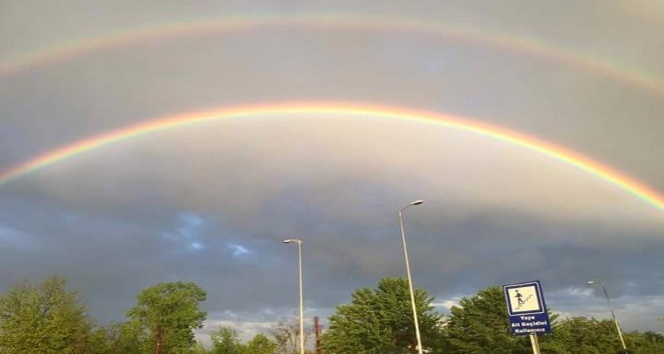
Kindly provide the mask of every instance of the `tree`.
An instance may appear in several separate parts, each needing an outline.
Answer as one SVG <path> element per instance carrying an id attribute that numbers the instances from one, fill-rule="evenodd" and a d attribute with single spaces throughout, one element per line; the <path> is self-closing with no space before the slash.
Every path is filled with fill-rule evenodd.
<path id="1" fill-rule="evenodd" d="M 194 330 L 202 327 L 207 314 L 199 310 L 198 304 L 206 299 L 206 292 L 193 282 L 173 282 L 171 283 L 161 283 L 143 290 L 138 296 L 137 305 L 128 311 L 128 315 L 136 324 L 141 331 L 148 334 L 148 338 L 143 340 L 143 347 L 156 354 L 180 352 L 192 347 L 194 343 Z"/>
<path id="2" fill-rule="evenodd" d="M 344 354 L 348 353 L 367 354 L 379 354 L 416 353 L 416 338 L 412 314 L 412 309 L 407 280 L 403 278 L 388 278 L 380 279 L 376 289 L 363 288 L 355 291 L 351 297 L 351 304 L 338 306 L 335 313 L 329 318 L 329 330 L 322 336 L 322 345 L 326 354 Z M 426 352 L 434 353 L 440 350 L 436 348 L 440 335 L 441 318 L 432 305 L 433 300 L 424 289 L 416 289 L 415 293 L 416 305 L 423 348 Z"/>
<path id="3" fill-rule="evenodd" d="M 512 336 L 503 291 L 498 285 L 482 290 L 470 298 L 464 298 L 460 300 L 459 306 L 453 306 L 450 311 L 451 315 L 445 327 L 446 342 L 451 353 L 476 354 L 507 354 L 530 353 L 530 346 L 527 338 Z"/>
<path id="4" fill-rule="evenodd" d="M 249 341 L 245 344 L 240 343 L 236 330 L 230 327 L 221 326 L 215 331 L 211 335 L 213 346 L 211 354 L 273 354 L 278 353 L 276 344 L 268 339 L 268 337 L 263 334 L 257 334 Z"/>
<path id="5" fill-rule="evenodd" d="M 84 350 L 80 351 L 80 353 L 91 354 L 114 354 L 111 347 L 112 343 L 112 335 L 107 327 L 98 327 L 90 330 L 87 336 L 85 343 L 86 344 Z"/>
<path id="6" fill-rule="evenodd" d="M 589 319 L 584 317 L 573 317 L 561 321 L 554 329 L 553 333 L 550 337 L 551 341 L 556 343 L 563 348 L 563 353 L 574 354 L 604 354 L 623 353 L 622 347 L 613 321 L 609 320 L 598 320 L 593 318 Z"/>
<path id="7" fill-rule="evenodd" d="M 59 353 L 66 354 L 79 352 L 85 348 L 89 327 L 84 306 L 80 304 L 78 294 L 74 291 L 67 290 L 66 281 L 63 277 L 53 275 L 44 280 L 41 284 L 35 285 L 26 282 L 16 285 L 0 298 L 0 353 L 35 353 L 44 354 Z"/>
<path id="8" fill-rule="evenodd" d="M 664 335 L 649 331 L 644 332 L 630 332 L 625 334 L 626 344 L 630 353 L 641 354 L 659 354 L 664 353 Z"/>
<path id="9" fill-rule="evenodd" d="M 211 352 L 206 349 L 203 344 L 199 343 L 196 343 L 193 347 L 191 353 L 194 354 L 211 354 Z"/>
<path id="10" fill-rule="evenodd" d="M 247 342 L 244 348 L 244 354 L 274 354 L 277 347 L 276 344 L 269 340 L 269 338 L 263 334 L 257 334 L 248 342 Z"/>
<path id="11" fill-rule="evenodd" d="M 299 320 L 294 318 L 290 320 L 281 320 L 269 330 L 270 334 L 274 340 L 273 342 L 276 347 L 274 351 L 275 354 L 298 354 L 299 343 L 298 339 L 299 327 Z M 304 339 L 305 349 L 308 345 L 308 340 L 313 333 L 305 327 L 304 332 Z M 310 351 L 304 351 L 308 353 Z"/>
<path id="12" fill-rule="evenodd" d="M 237 333 L 232 327 L 221 326 L 211 334 L 211 337 L 213 345 L 212 354 L 241 354 L 242 350 L 242 346 L 238 338 Z"/>
<path id="13" fill-rule="evenodd" d="M 142 354 L 141 342 L 145 337 L 145 333 L 142 332 L 138 322 L 134 321 L 123 323 L 115 323 L 99 329 L 98 331 L 102 333 L 105 337 L 107 350 L 109 354 Z M 96 352 L 90 352 L 96 354 Z"/>

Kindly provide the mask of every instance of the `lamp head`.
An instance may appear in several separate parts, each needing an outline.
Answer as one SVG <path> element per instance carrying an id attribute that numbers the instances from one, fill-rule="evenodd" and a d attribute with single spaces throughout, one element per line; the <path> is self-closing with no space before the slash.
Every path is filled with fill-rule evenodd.
<path id="1" fill-rule="evenodd" d="M 281 242 L 285 243 L 301 243 L 301 240 L 297 239 L 286 239 Z"/>
<path id="2" fill-rule="evenodd" d="M 595 282 L 595 280 L 592 280 L 585 282 L 590 285 L 594 284 Z"/>
<path id="3" fill-rule="evenodd" d="M 414 206 L 422 204 L 425 201 L 421 200 L 416 200 L 411 202 L 410 201 L 410 205 Z"/>

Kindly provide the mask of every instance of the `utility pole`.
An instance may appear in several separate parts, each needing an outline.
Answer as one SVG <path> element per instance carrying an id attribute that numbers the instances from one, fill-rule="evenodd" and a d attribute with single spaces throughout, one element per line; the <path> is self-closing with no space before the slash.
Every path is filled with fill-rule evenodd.
<path id="1" fill-rule="evenodd" d="M 315 344 L 315 353 L 318 354 L 322 354 L 321 343 L 321 338 L 320 340 L 322 330 L 322 326 L 319 324 L 319 320 L 318 316 L 314 316 L 314 324 Z"/>

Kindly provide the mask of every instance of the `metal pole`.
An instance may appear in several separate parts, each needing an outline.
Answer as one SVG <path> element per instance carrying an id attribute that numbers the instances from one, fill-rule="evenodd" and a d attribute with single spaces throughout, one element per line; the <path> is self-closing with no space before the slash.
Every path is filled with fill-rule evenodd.
<path id="1" fill-rule="evenodd" d="M 625 343 L 620 326 L 618 322 L 615 314 L 614 311 L 611 306 L 609 296 L 604 283 L 602 281 L 602 286 L 605 297 L 611 314 L 617 331 L 621 342 L 622 348 L 626 353 L 627 351 L 626 345 Z"/>
<path id="2" fill-rule="evenodd" d="M 299 340 L 300 354 L 304 354 L 304 333 L 303 300 L 302 261 L 302 254 L 301 247 L 302 241 L 298 239 L 287 239 L 282 241 L 285 243 L 296 243 L 298 247 L 298 277 L 299 299 Z"/>
<path id="3" fill-rule="evenodd" d="M 302 266 L 302 256 L 301 247 L 302 241 L 297 242 L 298 248 L 298 262 L 299 284 L 299 319 L 300 341 L 300 354 L 304 354 L 304 329 L 303 306 L 303 301 Z"/>
<path id="4" fill-rule="evenodd" d="M 423 354 L 417 314 L 416 304 L 415 299 L 410 268 L 407 249 L 403 217 L 403 211 L 407 208 L 413 205 L 421 204 L 421 201 L 413 202 L 399 210 L 399 216 L 401 232 L 403 249 L 405 262 L 411 302 L 417 343 L 418 354 Z"/>
<path id="5" fill-rule="evenodd" d="M 533 333 L 530 333 L 529 335 L 533 354 L 540 354 L 540 350 L 538 340 L 537 334 Z"/>

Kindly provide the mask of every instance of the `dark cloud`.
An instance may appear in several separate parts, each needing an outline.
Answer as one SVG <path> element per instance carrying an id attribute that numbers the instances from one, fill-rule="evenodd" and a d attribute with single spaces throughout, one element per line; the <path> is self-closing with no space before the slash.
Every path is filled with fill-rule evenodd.
<path id="1" fill-rule="evenodd" d="M 101 322 L 120 321 L 141 289 L 161 281 L 193 280 L 207 289 L 208 333 L 214 325 L 234 323 L 248 335 L 296 313 L 296 249 L 280 242 L 287 237 L 303 238 L 307 316 L 326 316 L 358 287 L 373 286 L 380 277 L 404 275 L 397 210 L 415 198 L 427 199 L 424 205 L 406 210 L 406 226 L 415 285 L 426 288 L 446 305 L 489 285 L 540 279 L 550 296 L 547 304 L 567 315 L 606 316 L 598 291 L 584 285 L 588 279 L 604 279 L 627 329 L 658 329 L 655 321 L 637 319 L 664 311 L 659 295 L 664 287 L 662 211 L 599 177 L 525 149 L 477 135 L 433 125 L 394 120 L 312 115 L 229 119 L 159 132 L 89 151 L 0 186 L 0 283 L 3 290 L 22 278 L 35 281 L 54 271 L 66 275 Z M 461 115 L 542 138 L 595 158 L 649 184 L 655 190 L 664 190 L 664 173 L 656 152 L 662 149 L 663 105 L 659 92 L 612 78 L 598 69 L 497 45 L 388 28 L 374 29 L 275 26 L 223 32 L 190 33 L 105 47 L 4 74 L 0 89 L 0 168 L 4 170 L 40 154 L 90 136 L 158 117 L 261 102 L 298 101 L 345 101 L 404 107 Z M 629 67 L 623 74 L 662 80 L 661 39 L 650 36 L 657 24 L 644 8 L 658 7 L 644 0 L 625 8 L 623 4 L 589 3 L 564 2 L 553 4 L 471 1 L 462 6 L 449 2 L 335 2 L 334 7 L 317 3 L 271 2 L 269 10 L 257 2 L 202 2 L 184 7 L 173 2 L 150 4 L 150 22 L 165 23 L 208 20 L 210 12 L 229 17 L 262 14 L 343 13 L 417 19 L 453 28 L 459 26 L 525 38 Z M 133 2 L 112 2 L 105 7 L 60 2 L 56 9 L 23 1 L 4 4 L 0 16 L 0 58 L 5 63 L 24 53 L 71 40 L 142 27 L 145 19 Z M 651 21 L 636 19 L 637 12 Z"/>

